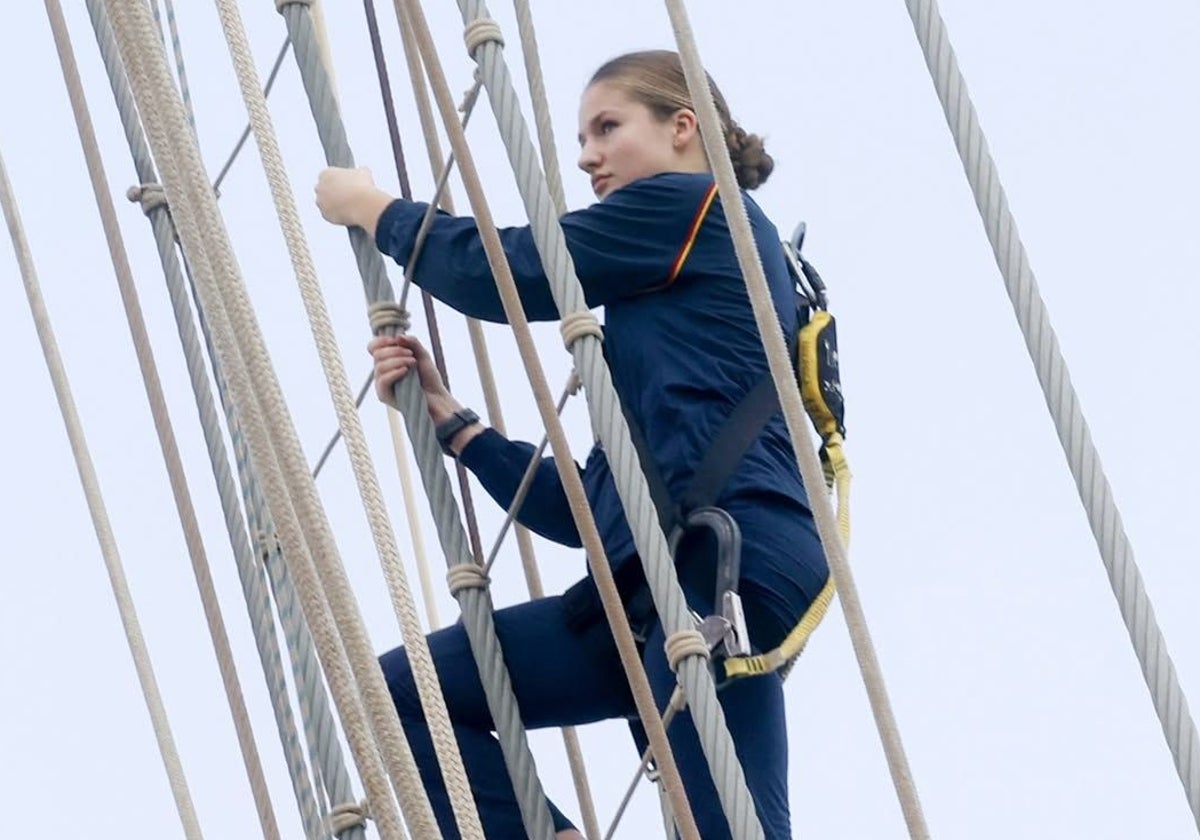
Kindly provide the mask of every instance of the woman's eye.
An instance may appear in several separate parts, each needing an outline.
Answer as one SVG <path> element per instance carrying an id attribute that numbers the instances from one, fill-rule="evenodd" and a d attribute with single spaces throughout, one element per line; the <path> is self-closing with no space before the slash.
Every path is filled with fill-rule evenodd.
<path id="1" fill-rule="evenodd" d="M 618 123 L 616 121 L 608 120 L 601 123 L 600 128 L 600 134 L 609 134 L 613 130 L 618 127 Z"/>

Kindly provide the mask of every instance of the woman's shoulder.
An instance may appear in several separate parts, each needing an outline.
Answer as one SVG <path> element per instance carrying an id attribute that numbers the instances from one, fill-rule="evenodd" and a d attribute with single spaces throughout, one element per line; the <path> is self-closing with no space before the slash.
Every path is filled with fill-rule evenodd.
<path id="1" fill-rule="evenodd" d="M 618 204 L 630 202 L 653 201 L 657 202 L 687 200 L 703 197 L 706 193 L 715 188 L 715 182 L 711 173 L 673 172 L 664 172 L 633 181 L 608 195 L 601 203 L 614 203 Z"/>

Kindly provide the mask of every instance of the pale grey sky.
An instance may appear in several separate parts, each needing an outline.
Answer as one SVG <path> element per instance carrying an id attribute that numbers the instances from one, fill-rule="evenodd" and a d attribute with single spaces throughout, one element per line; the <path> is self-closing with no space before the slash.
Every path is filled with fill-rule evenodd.
<path id="1" fill-rule="evenodd" d="M 808 220 L 808 252 L 826 277 L 839 323 L 855 489 L 852 561 L 932 832 L 938 838 L 1191 838 L 1194 827 L 902 3 L 692 3 L 701 52 L 743 126 L 765 135 L 779 169 L 757 198 L 783 231 Z M 1200 9 L 1182 0 L 996 3 L 946 1 L 946 20 L 1185 689 L 1200 693 L 1200 635 L 1195 610 L 1200 406 L 1195 395 L 1197 220 Z M 5 582 L 0 587 L 0 796 L 10 833 L 93 838 L 181 835 L 7 239 L 0 243 L 0 355 L 10 396 L 3 426 L 8 468 L 0 487 Z M 9 4 L 0 44 L 0 138 L 202 824 L 209 838 L 253 837 L 258 830 L 41 4 Z M 793 822 L 797 838 L 899 838 L 905 834 L 839 611 L 832 612 L 788 682 Z M 122 220 L 281 822 L 290 837 L 299 830 L 148 228 L 139 211 L 121 201 Z M 228 181 L 222 205 L 305 449 L 315 458 L 335 423 L 255 151 L 249 147 Z M 589 201 L 587 181 L 572 169 L 577 92 L 597 63 L 624 50 L 674 43 L 661 4 L 611 0 L 601 3 L 534 4 L 570 204 Z M 343 233 L 320 222 L 308 196 L 322 158 L 294 69 L 289 63 L 271 105 L 352 381 L 366 374 L 364 298 Z M 214 174 L 241 128 L 244 113 L 212 4 L 191 1 L 178 9 L 204 156 Z M 352 144 L 386 187 L 395 185 L 360 5 L 331 4 L 328 23 Z M 339 455 L 319 484 L 377 649 L 399 642 L 348 467 Z M 134 178 L 82 3 L 66 9 L 115 195 Z M 602 820 L 611 814 L 635 763 L 622 726 L 611 723 L 582 732 Z M 469 131 L 501 223 L 522 223 L 508 164 L 485 109 Z M 415 191 L 431 193 L 390 4 L 379 3 Z M 507 332 L 489 331 L 513 435 L 536 439 L 541 431 Z M 426 4 L 456 91 L 470 85 L 457 9 L 450 3 Z M 383 412 L 372 402 L 363 413 L 406 558 L 410 558 Z M 533 740 L 546 785 L 570 814 L 577 813 L 557 736 L 539 733 Z M 285 34 L 272 2 L 242 4 L 263 73 Z M 457 392 L 481 406 L 460 318 L 443 317 Z M 538 544 L 548 590 L 559 591 L 582 573 L 583 555 Z M 657 803 L 644 787 L 621 837 L 658 837 Z M 512 550 L 494 574 L 497 602 L 515 603 L 525 591 Z M 552 383 L 564 380 L 569 363 L 553 326 L 538 330 Z M 492 11 L 509 37 L 512 70 L 521 79 L 511 7 L 497 1 Z M 580 454 L 588 442 L 586 413 L 574 404 L 567 419 Z M 494 534 L 501 516 L 480 498 L 485 534 Z"/>

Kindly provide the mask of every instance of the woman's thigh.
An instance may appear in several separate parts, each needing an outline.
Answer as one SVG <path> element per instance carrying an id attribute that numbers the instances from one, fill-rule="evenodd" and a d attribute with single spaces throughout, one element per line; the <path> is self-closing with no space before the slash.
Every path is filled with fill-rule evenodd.
<path id="1" fill-rule="evenodd" d="M 524 725 L 531 729 L 582 724 L 627 715 L 634 707 L 608 625 L 602 621 L 578 633 L 567 626 L 561 597 L 554 596 L 495 611 L 494 618 L 496 631 Z M 455 723 L 489 730 L 495 728 L 465 627 L 459 623 L 430 634 L 427 640 L 451 718 Z M 379 658 L 393 699 L 402 718 L 421 717 L 422 712 L 405 648 L 397 648 Z"/>

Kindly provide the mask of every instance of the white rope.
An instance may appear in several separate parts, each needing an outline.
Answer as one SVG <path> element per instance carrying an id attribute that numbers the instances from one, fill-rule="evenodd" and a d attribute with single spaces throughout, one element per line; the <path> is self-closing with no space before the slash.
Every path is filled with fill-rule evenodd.
<path id="1" fill-rule="evenodd" d="M 45 4 L 77 128 L 143 382 L 193 572 L 264 838 L 278 840 L 280 835 L 231 648 L 178 447 L 116 213 L 65 20 L 59 0 L 46 0 Z"/>
<path id="2" fill-rule="evenodd" d="M 13 244 L 32 316 L 62 415 L 117 606 L 185 836 L 190 840 L 202 840 L 202 834 L 142 632 L 80 420 L 40 286 L 3 158 L 0 156 L 0 203 Z"/>
<path id="3" fill-rule="evenodd" d="M 1008 294 L 1092 530 L 1196 824 L 1200 828 L 1200 739 L 1151 603 L 1103 467 L 1018 230 L 938 6 L 934 0 L 906 0 L 909 14 L 971 187 Z"/>
<path id="4" fill-rule="evenodd" d="M 332 603 L 324 598 L 323 583 L 339 584 L 337 554 L 273 372 L 205 172 L 147 11 L 141 3 L 108 0 L 111 21 L 163 178 L 172 209 L 209 323 L 213 343 L 226 374 L 232 398 L 240 407 L 247 443 L 295 582 L 355 758 L 364 781 L 381 836 L 391 839 L 405 836 L 357 686 L 371 707 L 372 721 L 385 725 L 384 712 L 396 717 L 364 633 L 350 624 L 360 618 L 340 597 Z M 351 653 L 368 658 L 372 666 L 361 670 L 365 681 L 360 686 L 337 631 L 340 626 Z"/>

